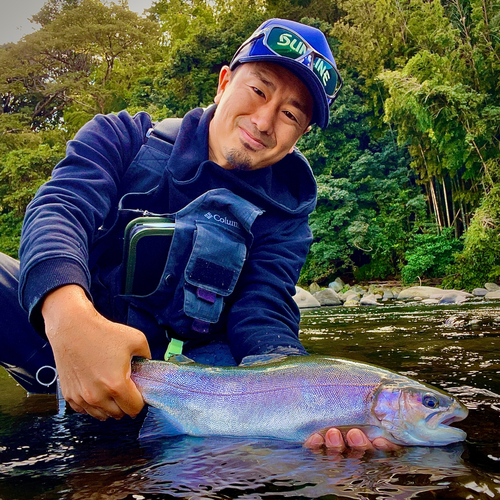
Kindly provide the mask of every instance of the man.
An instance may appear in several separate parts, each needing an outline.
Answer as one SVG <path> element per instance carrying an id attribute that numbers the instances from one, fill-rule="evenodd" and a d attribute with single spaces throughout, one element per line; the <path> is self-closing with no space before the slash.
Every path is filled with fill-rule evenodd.
<path id="1" fill-rule="evenodd" d="M 265 354 L 306 355 L 298 339 L 299 311 L 292 297 L 311 239 L 307 217 L 315 207 L 316 189 L 311 169 L 294 145 L 313 123 L 325 128 L 328 124 L 329 108 L 342 84 L 325 37 L 319 30 L 287 20 L 272 19 L 264 23 L 239 49 L 229 67 L 222 68 L 214 105 L 205 110 L 197 109 L 185 115 L 173 146 L 152 125 L 148 114 L 96 116 L 68 145 L 66 158 L 54 169 L 52 179 L 41 188 L 27 209 L 20 250 L 21 266 L 11 259 L 3 258 L 3 301 L 13 313 L 3 329 L 2 365 L 30 392 L 54 391 L 57 374 L 64 397 L 75 411 L 103 419 L 137 415 L 145 403 L 130 377 L 130 363 L 133 356 L 161 358 L 171 338 L 184 341 L 187 355 L 209 363 L 237 364 L 249 356 Z M 127 230 L 143 215 L 175 217 L 175 232 L 161 273 L 147 292 L 123 289 L 124 275 L 129 271 Z M 312 448 L 324 444 L 340 451 L 345 447 L 343 438 L 335 428 L 324 435 L 315 434 L 305 443 Z M 347 439 L 349 445 L 366 449 L 373 447 L 364 434 L 356 429 Z M 22 309 L 13 302 L 13 291 L 18 289 Z M 150 244 L 143 262 L 159 250 Z M 385 440 L 379 440 L 378 447 L 391 448 Z"/>

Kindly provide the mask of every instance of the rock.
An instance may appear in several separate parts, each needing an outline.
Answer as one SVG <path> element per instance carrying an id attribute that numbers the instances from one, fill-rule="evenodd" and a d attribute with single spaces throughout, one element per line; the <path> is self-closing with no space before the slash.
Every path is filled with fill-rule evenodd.
<path id="1" fill-rule="evenodd" d="M 469 298 L 475 297 L 469 293 L 457 290 L 445 290 L 432 287 L 422 286 L 416 286 L 414 287 L 410 287 L 401 291 L 398 296 L 398 300 L 410 299 L 414 300 L 418 298 L 423 299 L 436 299 L 440 301 L 444 299 L 444 303 L 459 303 L 463 302 Z"/>
<path id="2" fill-rule="evenodd" d="M 349 291 L 345 292 L 341 298 L 344 302 L 352 300 L 360 301 L 360 295 L 352 290 L 347 290 Z"/>
<path id="3" fill-rule="evenodd" d="M 321 288 L 317 283 L 313 282 L 309 287 L 309 290 L 311 294 L 313 294 L 320 291 L 321 289 Z"/>
<path id="4" fill-rule="evenodd" d="M 481 324 L 481 320 L 477 319 L 474 319 L 470 320 L 467 324 L 467 326 L 473 326 Z"/>
<path id="5" fill-rule="evenodd" d="M 395 298 L 394 293 L 390 290 L 384 290 L 382 300 L 385 301 L 390 300 Z"/>
<path id="6" fill-rule="evenodd" d="M 441 298 L 439 302 L 441 304 L 459 304 L 467 301 L 467 300 L 473 296 L 464 292 L 454 290 L 448 291 Z"/>
<path id="7" fill-rule="evenodd" d="M 431 304 L 439 304 L 439 300 L 435 299 L 422 299 L 422 303 L 430 305 Z"/>
<path id="8" fill-rule="evenodd" d="M 447 318 L 444 324 L 449 327 L 459 327 L 464 326 L 465 322 L 466 321 L 458 316 L 449 316 L 451 317 Z"/>
<path id="9" fill-rule="evenodd" d="M 490 300 L 499 300 L 500 298 L 500 290 L 496 290 L 498 291 L 491 291 L 487 293 L 484 297 L 485 299 Z"/>
<path id="10" fill-rule="evenodd" d="M 360 306 L 360 304 L 359 300 L 346 300 L 348 301 L 344 302 L 344 307 L 356 307 Z"/>
<path id="11" fill-rule="evenodd" d="M 344 288 L 336 281 L 335 281 L 328 284 L 328 288 L 333 290 L 333 291 L 337 293 L 341 291 Z"/>
<path id="12" fill-rule="evenodd" d="M 374 294 L 368 294 L 364 296 L 363 296 L 360 301 L 360 305 L 365 306 L 376 306 L 383 305 L 378 303 L 377 298 Z"/>
<path id="13" fill-rule="evenodd" d="M 500 286 L 494 283 L 486 283 L 483 287 L 489 291 L 487 292 L 491 292 L 500 291 Z"/>
<path id="14" fill-rule="evenodd" d="M 475 288 L 472 292 L 473 295 L 477 297 L 481 297 L 485 296 L 488 292 L 489 291 L 485 288 Z"/>
<path id="15" fill-rule="evenodd" d="M 338 293 L 339 292 L 345 287 L 345 283 L 343 282 L 341 278 L 336 278 L 333 282 L 329 283 L 328 288 L 330 288 L 334 290 L 334 291 Z"/>
<path id="16" fill-rule="evenodd" d="M 308 292 L 300 287 L 296 286 L 296 293 L 293 297 L 295 301 L 299 308 L 309 308 L 320 307 L 320 303 Z"/>
<path id="17" fill-rule="evenodd" d="M 413 286 L 415 287 L 410 287 L 402 290 L 398 295 L 398 300 L 413 299 L 416 297 L 419 297 L 423 299 L 434 298 L 433 295 L 437 293 L 436 288 L 424 286 Z"/>
<path id="18" fill-rule="evenodd" d="M 332 288 L 328 288 L 318 292 L 314 294 L 314 298 L 319 302 L 321 306 L 335 306 L 342 305 L 342 301 L 336 292 Z"/>

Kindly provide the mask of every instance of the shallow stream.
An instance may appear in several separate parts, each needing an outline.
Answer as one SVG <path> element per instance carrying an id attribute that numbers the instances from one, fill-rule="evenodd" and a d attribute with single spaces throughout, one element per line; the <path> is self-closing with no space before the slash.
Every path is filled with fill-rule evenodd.
<path id="1" fill-rule="evenodd" d="M 321 498 L 326 499 L 500 499 L 500 303 L 481 303 L 456 306 L 393 305 L 366 308 L 325 308 L 303 311 L 301 339 L 310 353 L 343 357 L 376 364 L 448 390 L 461 400 L 470 410 L 469 418 L 455 425 L 467 431 L 467 442 L 445 447 L 408 447 L 397 453 L 349 454 L 340 456 L 323 451 L 313 452 L 298 444 L 272 440 L 179 437 L 140 443 L 136 438 L 142 419 L 98 422 L 89 417 L 58 410 L 54 396 L 27 396 L 4 372 L 0 372 L 0 500 L 71 499 L 118 499 L 135 500 L 180 498 L 197 499 Z"/>

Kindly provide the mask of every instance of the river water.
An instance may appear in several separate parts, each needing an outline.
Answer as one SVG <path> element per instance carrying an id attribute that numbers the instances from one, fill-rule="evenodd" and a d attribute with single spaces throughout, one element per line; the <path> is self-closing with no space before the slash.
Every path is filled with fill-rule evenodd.
<path id="1" fill-rule="evenodd" d="M 500 498 L 500 303 L 480 303 L 455 306 L 393 305 L 357 308 L 325 308 L 303 311 L 301 339 L 310 353 L 343 357 L 376 364 L 448 390 L 461 400 L 470 410 L 469 418 L 455 425 L 467 431 L 467 442 L 445 447 L 409 447 L 395 453 L 376 452 L 369 455 L 353 453 L 339 456 L 322 450 L 315 452 L 305 449 L 299 444 L 270 440 L 180 437 L 143 442 L 136 439 L 142 418 L 100 423 L 91 418 L 58 409 L 55 398 L 50 396 L 27 396 L 2 370 L 0 374 L 0 500 L 70 499 L 74 500 L 209 499 L 268 499 L 285 498 L 308 499 L 489 499 Z"/>

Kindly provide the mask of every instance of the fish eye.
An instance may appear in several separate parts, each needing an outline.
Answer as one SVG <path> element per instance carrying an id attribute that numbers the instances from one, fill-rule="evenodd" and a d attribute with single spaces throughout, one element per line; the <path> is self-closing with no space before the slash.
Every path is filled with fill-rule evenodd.
<path id="1" fill-rule="evenodd" d="M 423 405 L 429 408 L 433 409 L 438 407 L 439 406 L 439 402 L 438 398 L 431 394 L 427 394 L 423 396 L 422 401 Z"/>

